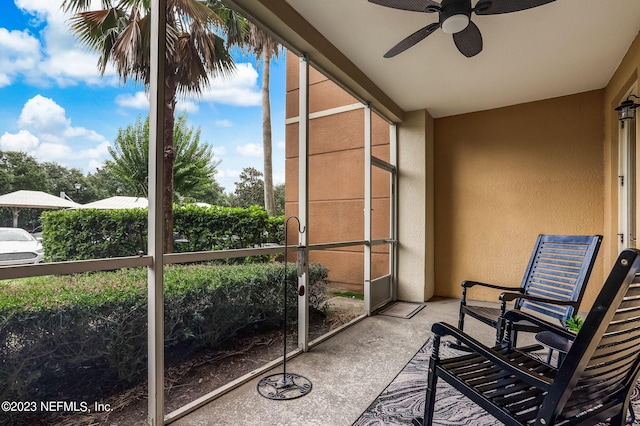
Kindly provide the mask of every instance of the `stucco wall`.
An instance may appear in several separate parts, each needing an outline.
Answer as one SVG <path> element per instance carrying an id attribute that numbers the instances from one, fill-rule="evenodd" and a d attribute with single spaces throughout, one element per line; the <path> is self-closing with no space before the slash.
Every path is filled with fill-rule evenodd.
<path id="1" fill-rule="evenodd" d="M 459 298 L 461 294 L 460 281 L 470 279 L 505 285 L 519 285 L 537 235 L 541 233 L 554 234 L 603 234 L 604 170 L 602 141 L 604 124 L 602 110 L 603 90 L 434 120 L 435 121 L 435 295 Z M 496 300 L 497 292 L 477 289 L 470 298 Z M 588 287 L 584 303 L 590 305 L 598 289 Z M 598 282 L 602 275 L 601 267 L 597 266 L 593 275 Z"/>
<path id="2" fill-rule="evenodd" d="M 309 218 L 307 236 L 309 244 L 364 240 L 364 108 L 359 102 L 316 70 L 309 69 L 309 114 L 326 113 L 336 108 L 347 107 L 345 111 L 309 119 Z M 330 250 L 314 251 L 310 252 L 310 261 L 322 263 L 329 268 L 329 279 L 334 287 L 346 290 L 363 291 L 364 273 L 363 246 L 354 246 Z M 285 210 L 287 215 L 298 215 L 298 153 L 299 127 L 297 122 L 289 122 L 286 127 L 286 171 Z M 389 180 L 378 174 L 373 174 L 373 207 L 376 217 L 373 225 L 379 225 L 374 235 L 389 235 L 379 228 L 388 228 Z M 298 80 L 299 68 L 299 58 L 288 52 L 287 59 L 287 79 L 286 116 L 290 119 L 298 116 L 299 100 Z M 372 122 L 373 154 L 385 160 L 389 159 L 389 125 L 374 113 Z M 372 256 L 372 272 L 374 277 L 384 275 L 388 270 L 388 253 L 383 247 L 376 247 Z M 348 109 L 355 104 L 357 109 Z M 295 238 L 290 243 L 296 244 Z"/>

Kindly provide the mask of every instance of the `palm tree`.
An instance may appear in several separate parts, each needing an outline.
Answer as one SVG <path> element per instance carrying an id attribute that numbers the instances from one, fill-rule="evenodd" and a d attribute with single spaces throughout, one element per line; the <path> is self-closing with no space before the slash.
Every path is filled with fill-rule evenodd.
<path id="1" fill-rule="evenodd" d="M 173 143 L 174 118 L 177 96 L 190 93 L 199 94 L 208 86 L 210 75 L 229 75 L 235 66 L 227 48 L 242 41 L 245 33 L 246 21 L 225 7 L 220 1 L 180 0 L 168 0 L 166 16 L 167 51 L 164 62 L 165 72 L 165 97 L 164 102 L 167 112 L 164 127 L 163 155 L 164 187 L 163 201 L 164 229 L 164 252 L 173 252 L 173 173 L 175 150 Z M 82 43 L 99 52 L 98 69 L 103 76 L 109 62 L 114 65 L 119 76 L 124 81 L 133 80 L 150 87 L 150 0 L 104 0 L 97 2 L 86 0 L 64 0 L 62 5 L 63 11 L 73 13 L 70 26 Z M 226 44 L 219 34 L 226 35 Z M 101 9 L 91 9 L 97 3 Z"/>
<path id="2" fill-rule="evenodd" d="M 254 24 L 249 23 L 249 28 L 247 44 L 252 48 L 257 59 L 261 59 L 263 64 L 262 85 L 262 116 L 263 138 L 264 168 L 264 196 L 265 208 L 271 216 L 276 214 L 276 208 L 274 192 L 272 165 L 272 142 L 271 119 L 270 96 L 270 62 L 273 57 L 278 57 L 280 50 L 280 45 L 266 33 Z"/>

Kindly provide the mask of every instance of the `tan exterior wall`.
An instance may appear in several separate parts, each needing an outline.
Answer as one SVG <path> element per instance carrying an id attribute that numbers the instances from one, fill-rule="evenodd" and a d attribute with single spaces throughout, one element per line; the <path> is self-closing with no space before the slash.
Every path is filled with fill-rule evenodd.
<path id="1" fill-rule="evenodd" d="M 519 285 L 537 234 L 603 234 L 603 117 L 602 110 L 603 90 L 597 91 L 435 120 L 435 268 L 436 296 L 461 297 L 461 280 L 468 279 L 504 285 Z M 479 289 L 468 296 L 474 299 L 497 300 L 498 292 Z M 590 304 L 598 289 L 588 286 L 584 304 Z M 596 283 L 603 275 L 599 266 L 593 273 Z"/>
<path id="2" fill-rule="evenodd" d="M 314 118 L 309 121 L 309 219 L 307 236 L 309 244 L 364 240 L 364 109 L 359 102 L 316 70 L 309 69 L 309 114 L 325 113 L 335 108 L 357 105 L 356 109 Z M 345 248 L 310 252 L 310 261 L 322 263 L 329 268 L 329 279 L 335 288 L 363 292 L 364 273 L 363 246 Z M 287 215 L 298 215 L 298 154 L 299 126 L 296 121 L 286 125 L 286 173 L 285 210 Z M 388 229 L 389 182 L 384 176 L 373 174 L 373 206 L 376 217 L 373 222 L 380 225 L 374 234 L 388 236 L 388 232 L 380 231 L 380 227 Z M 291 119 L 297 117 L 299 105 L 299 58 L 288 52 L 287 57 L 287 77 L 286 118 Z M 372 124 L 374 156 L 389 160 L 389 125 L 375 114 Z M 384 275 L 388 270 L 388 256 L 385 250 L 379 247 L 374 250 L 372 272 L 374 276 Z M 295 244 L 295 234 L 294 239 L 288 242 Z"/>

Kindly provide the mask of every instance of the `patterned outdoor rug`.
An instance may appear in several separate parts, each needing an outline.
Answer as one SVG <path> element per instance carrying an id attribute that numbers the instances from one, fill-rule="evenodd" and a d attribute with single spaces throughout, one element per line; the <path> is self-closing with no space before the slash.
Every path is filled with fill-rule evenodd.
<path id="1" fill-rule="evenodd" d="M 353 426 L 377 426 L 410 425 L 413 418 L 424 416 L 424 408 L 428 361 L 432 351 L 432 342 L 430 338 L 396 377 L 353 424 Z M 449 385 L 442 380 L 438 380 L 434 418 L 434 424 L 438 425 L 491 426 L 501 423 Z M 640 413 L 640 388 L 637 384 L 632 397 L 632 404 L 636 413 Z M 457 355 L 461 353 L 452 349 L 447 345 L 441 343 L 440 352 L 442 358 Z M 640 425 L 640 420 L 636 419 L 635 425 Z"/>

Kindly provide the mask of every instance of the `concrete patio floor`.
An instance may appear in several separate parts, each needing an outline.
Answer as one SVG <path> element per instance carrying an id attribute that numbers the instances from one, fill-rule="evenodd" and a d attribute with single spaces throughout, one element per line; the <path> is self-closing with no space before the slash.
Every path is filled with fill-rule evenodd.
<path id="1" fill-rule="evenodd" d="M 287 362 L 287 372 L 296 373 L 306 377 L 313 383 L 311 393 L 299 398 L 285 401 L 275 401 L 264 398 L 257 391 L 257 384 L 261 377 L 282 372 L 282 365 L 241 386 L 170 424 L 179 426 L 210 425 L 244 425 L 257 424 L 280 425 L 323 425 L 332 426 L 351 425 L 378 395 L 395 377 L 431 335 L 430 328 L 434 322 L 443 321 L 457 325 L 459 300 L 439 298 L 428 302 L 423 309 L 410 319 L 376 315 L 364 319 L 314 347 L 309 352 L 301 354 Z M 492 344 L 494 337 L 492 329 L 470 318 L 464 330 L 486 344 Z"/>

